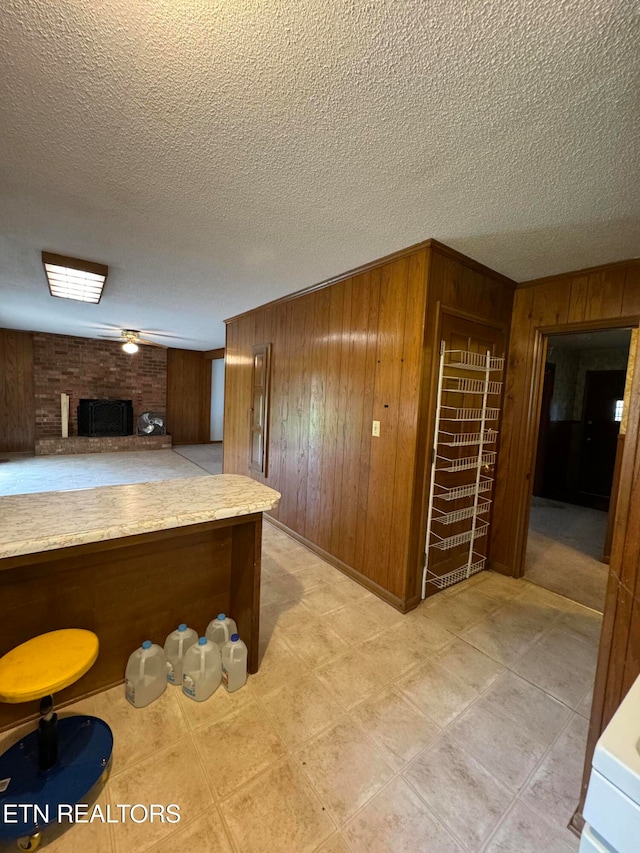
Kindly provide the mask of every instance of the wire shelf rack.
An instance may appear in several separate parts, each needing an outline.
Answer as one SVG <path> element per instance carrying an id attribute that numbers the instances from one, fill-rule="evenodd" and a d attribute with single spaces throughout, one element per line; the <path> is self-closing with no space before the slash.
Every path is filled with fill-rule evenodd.
<path id="1" fill-rule="evenodd" d="M 464 377 L 451 376 L 445 375 L 443 378 L 443 386 L 442 390 L 448 392 L 459 392 L 463 393 L 484 395 L 485 391 L 490 395 L 501 394 L 502 382 L 496 381 L 488 381 Z"/>
<path id="2" fill-rule="evenodd" d="M 441 411 L 440 419 L 448 421 L 482 421 L 484 411 L 484 421 L 492 421 L 498 419 L 500 408 L 488 407 L 484 410 L 482 408 L 442 406 Z"/>
<path id="3" fill-rule="evenodd" d="M 481 476 L 479 483 L 472 483 L 448 488 L 435 482 L 434 497 L 446 501 L 452 501 L 482 493 L 491 491 L 493 483 L 492 477 Z"/>
<path id="4" fill-rule="evenodd" d="M 466 564 L 441 576 L 439 576 L 427 570 L 427 583 L 432 585 L 439 589 L 444 589 L 470 577 L 476 574 L 484 569 L 486 558 L 474 553 L 473 556 L 473 562 L 469 565 Z"/>
<path id="5" fill-rule="evenodd" d="M 435 507 L 433 520 L 441 524 L 448 525 L 456 523 L 472 517 L 475 515 L 482 515 L 488 512 L 492 503 L 490 499 L 483 498 L 479 498 L 477 504 L 477 508 L 474 503 L 467 507 L 460 509 L 451 510 L 447 512 Z"/>
<path id="6" fill-rule="evenodd" d="M 468 432 L 454 433 L 443 431 L 439 431 L 438 443 L 445 446 L 456 447 L 478 445 L 482 439 L 483 444 L 488 444 L 495 443 L 499 431 L 490 429 L 483 432 Z"/>
<path id="7" fill-rule="evenodd" d="M 491 356 L 488 357 L 485 353 L 476 353 L 459 350 L 444 350 L 444 363 L 445 367 L 461 368 L 485 372 L 488 368 L 489 371 L 501 371 L 504 366 L 504 359 Z"/>
<path id="8" fill-rule="evenodd" d="M 456 472 L 473 469 L 477 468 L 479 463 L 482 467 L 494 465 L 496 460 L 496 451 L 491 451 L 483 454 L 480 458 L 478 456 L 462 457 L 454 460 L 444 456 L 438 455 L 437 458 L 442 464 L 436 468 L 437 471 L 450 472 Z"/>
<path id="9" fill-rule="evenodd" d="M 475 541 L 486 535 L 489 522 L 477 518 L 475 527 L 461 533 L 455 534 L 445 537 L 441 537 L 432 530 L 432 535 L 436 541 L 432 543 L 432 547 L 442 550 L 448 550 L 471 541 Z"/>

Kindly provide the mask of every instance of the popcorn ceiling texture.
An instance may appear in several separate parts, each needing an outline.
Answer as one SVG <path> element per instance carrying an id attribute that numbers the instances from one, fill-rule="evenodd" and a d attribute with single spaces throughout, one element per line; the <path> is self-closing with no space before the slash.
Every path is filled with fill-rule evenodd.
<path id="1" fill-rule="evenodd" d="M 221 319 L 431 236 L 518 280 L 639 255 L 639 20 L 636 0 L 335 0 L 331 3 L 240 0 L 4 0 L 0 36 L 0 172 L 5 199 L 0 214 L 0 279 L 2 324 L 94 336 L 102 325 L 171 331 L 181 337 L 174 345 L 206 348 L 224 343 Z M 43 248 L 109 263 L 111 272 L 100 306 L 53 304 L 45 288 L 38 252 Z"/>
<path id="2" fill-rule="evenodd" d="M 34 338 L 34 380 L 36 427 L 36 444 L 41 450 L 50 446 L 38 443 L 39 439 L 61 437 L 61 417 L 60 394 L 70 394 L 69 436 L 77 436 L 77 407 L 80 399 L 132 399 L 134 412 L 134 432 L 136 419 L 144 411 L 166 412 L 167 353 L 165 349 L 142 346 L 134 356 L 123 353 L 120 342 L 85 339 L 77 337 L 35 333 Z M 92 452 L 90 448 L 76 452 Z"/>

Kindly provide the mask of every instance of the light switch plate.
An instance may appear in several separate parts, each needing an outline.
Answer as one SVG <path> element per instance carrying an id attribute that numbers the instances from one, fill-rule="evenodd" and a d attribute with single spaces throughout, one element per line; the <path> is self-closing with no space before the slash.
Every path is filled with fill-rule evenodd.
<path id="1" fill-rule="evenodd" d="M 380 421 L 374 420 L 372 423 L 372 436 L 377 437 L 381 436 L 380 435 Z"/>

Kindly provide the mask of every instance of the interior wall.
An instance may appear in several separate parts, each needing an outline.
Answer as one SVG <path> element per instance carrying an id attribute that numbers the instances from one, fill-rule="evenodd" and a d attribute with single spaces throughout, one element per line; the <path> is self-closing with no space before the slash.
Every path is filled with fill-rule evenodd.
<path id="1" fill-rule="evenodd" d="M 224 429 L 224 359 L 219 358 L 211 360 L 211 396 L 210 419 L 210 432 L 209 437 L 211 441 L 222 441 Z"/>
<path id="2" fill-rule="evenodd" d="M 101 340 L 36 332 L 33 334 L 34 350 L 34 379 L 36 439 L 61 437 L 60 394 L 70 394 L 69 435 L 77 435 L 77 406 L 81 398 L 129 399 L 133 401 L 134 419 L 143 412 L 151 410 L 164 413 L 166 408 L 166 349 L 155 347 L 141 346 L 136 354 L 130 355 L 124 352 L 119 341 Z"/>
<path id="3" fill-rule="evenodd" d="M 318 289 L 255 311 L 227 323 L 224 471 L 248 474 L 282 492 L 280 506 L 271 514 L 281 523 L 321 549 L 353 573 L 358 573 L 371 587 L 385 591 L 397 604 L 405 598 L 405 576 L 414 473 L 421 354 L 426 290 L 426 250 L 422 249 Z M 270 423 L 266 478 L 248 468 L 252 345 L 271 342 Z M 372 420 L 380 420 L 380 437 L 372 437 Z"/>
<path id="4" fill-rule="evenodd" d="M 172 348 L 167 350 L 167 431 L 172 435 L 172 441 L 174 445 L 205 443 L 209 441 L 210 430 L 211 394 L 211 358 L 206 358 L 203 352 Z"/>
<path id="5" fill-rule="evenodd" d="M 35 412 L 34 377 L 33 335 L 29 332 L 0 329 L 0 452 L 10 452 L 33 451 L 35 442 Z"/>
<path id="6" fill-rule="evenodd" d="M 328 285 L 257 309 L 227 323 L 224 471 L 251 475 L 283 493 L 275 518 L 402 610 L 417 605 L 425 535 L 427 471 L 436 365 L 434 354 L 441 305 L 451 305 L 469 316 L 488 320 L 508 331 L 514 283 L 432 240 L 353 272 Z M 271 395 L 267 477 L 263 477 L 248 468 L 252 345 L 271 342 Z M 372 421 L 380 421 L 380 437 L 372 437 Z"/>
<path id="7" fill-rule="evenodd" d="M 541 356 L 544 332 L 549 334 L 637 324 L 640 313 L 640 261 L 632 260 L 520 284 L 515 292 L 506 384 L 506 390 L 491 540 L 492 564 L 498 570 L 518 577 L 523 571 L 530 498 L 533 481 L 534 450 L 537 440 L 542 372 Z"/>

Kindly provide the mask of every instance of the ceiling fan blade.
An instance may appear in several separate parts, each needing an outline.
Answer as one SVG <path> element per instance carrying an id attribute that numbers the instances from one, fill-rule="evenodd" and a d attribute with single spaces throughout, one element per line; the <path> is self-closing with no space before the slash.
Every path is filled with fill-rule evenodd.
<path id="1" fill-rule="evenodd" d="M 116 335 L 99 335 L 96 337 L 112 340 L 121 340 L 120 336 Z"/>
<path id="2" fill-rule="evenodd" d="M 141 338 L 137 338 L 135 343 L 140 343 L 140 344 L 153 346 L 161 348 L 167 348 L 167 346 L 165 345 L 149 341 Z"/>

